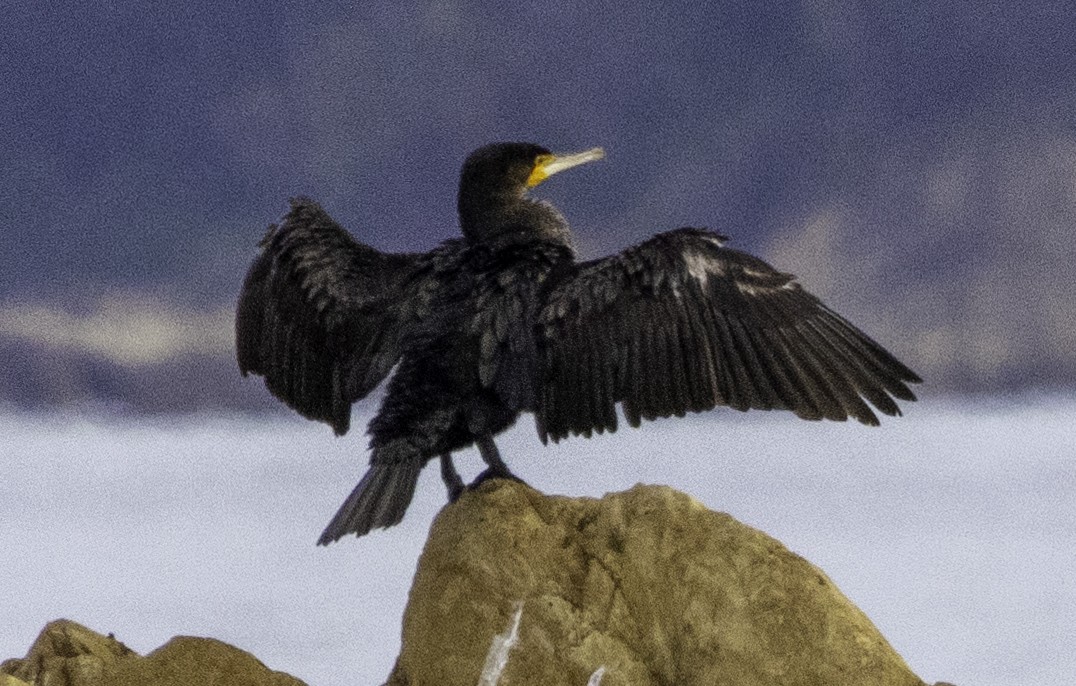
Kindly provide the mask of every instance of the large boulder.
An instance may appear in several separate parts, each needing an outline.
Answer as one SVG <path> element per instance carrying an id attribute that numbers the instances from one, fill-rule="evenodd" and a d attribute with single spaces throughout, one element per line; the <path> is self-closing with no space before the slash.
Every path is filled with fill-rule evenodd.
<path id="1" fill-rule="evenodd" d="M 393 686 L 490 684 L 492 666 L 483 673 L 494 636 L 501 635 L 503 669 L 500 685 L 586 685 L 602 667 L 601 686 L 631 685 L 726 686 L 924 686 L 866 617 L 834 585 L 822 571 L 772 538 L 667 487 L 641 486 L 598 499 L 549 497 L 515 481 L 489 481 L 443 510 L 436 519 L 418 567 L 404 620 L 402 649 L 388 683 Z M 518 607 L 522 608 L 513 640 L 504 641 Z"/>
<path id="2" fill-rule="evenodd" d="M 139 655 L 111 636 L 104 636 L 70 620 L 56 620 L 45 626 L 25 658 L 6 660 L 0 667 L 0 686 L 174 686 L 305 686 L 301 681 L 284 673 L 272 671 L 250 654 L 225 643 L 209 638 L 176 637 L 144 657 Z"/>

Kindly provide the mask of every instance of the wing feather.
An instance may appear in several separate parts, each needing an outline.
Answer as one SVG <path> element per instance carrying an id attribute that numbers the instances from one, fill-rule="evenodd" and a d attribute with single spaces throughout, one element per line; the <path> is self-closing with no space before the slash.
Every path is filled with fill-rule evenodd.
<path id="1" fill-rule="evenodd" d="M 738 409 L 787 409 L 806 419 L 846 420 L 849 416 L 868 425 L 879 422 L 871 406 L 888 415 L 900 414 L 894 399 L 915 400 L 908 385 L 921 379 L 886 350 L 803 289 L 788 275 L 749 255 L 724 247 L 724 238 L 703 230 L 682 229 L 662 234 L 617 255 L 574 266 L 546 289 L 539 316 L 540 401 L 536 412 L 542 440 L 616 428 L 615 404 L 619 402 L 628 424 L 726 405 Z"/>
<path id="2" fill-rule="evenodd" d="M 763 369 L 773 391 L 774 396 L 773 409 L 790 409 L 806 402 L 803 394 L 797 386 L 785 360 L 781 357 L 769 331 L 761 328 L 745 328 L 744 332 L 757 356 L 760 365 Z"/>
<path id="3" fill-rule="evenodd" d="M 292 201 L 291 209 L 279 225 L 273 225 L 260 243 L 261 251 L 246 276 L 236 312 L 236 357 L 242 374 L 262 374 L 270 391 L 305 417 L 329 423 L 339 435 L 349 430 L 350 404 L 366 395 L 385 377 L 400 356 L 400 337 L 414 311 L 420 290 L 415 287 L 421 255 L 385 254 L 356 241 L 314 202 L 301 198 Z"/>
<path id="4" fill-rule="evenodd" d="M 642 337 L 638 335 L 627 336 L 628 362 L 620 379 L 619 395 L 623 395 L 622 409 L 630 426 L 636 428 L 641 425 L 641 417 L 639 392 L 642 387 L 643 370 L 644 366 L 642 359 Z M 551 389 L 550 395 L 555 395 L 555 389 Z"/>
<path id="5" fill-rule="evenodd" d="M 730 331 L 742 364 L 749 378 L 748 386 L 752 391 L 753 397 L 748 406 L 762 409 L 773 409 L 779 402 L 771 380 L 773 374 L 769 368 L 768 362 L 763 359 L 750 335 L 750 328 L 739 319 L 731 318 L 729 322 Z"/>

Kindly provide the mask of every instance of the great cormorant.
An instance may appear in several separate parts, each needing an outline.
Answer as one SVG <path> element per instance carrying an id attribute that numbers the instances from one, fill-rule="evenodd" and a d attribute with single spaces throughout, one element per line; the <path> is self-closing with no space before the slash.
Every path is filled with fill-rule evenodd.
<path id="1" fill-rule="evenodd" d="M 367 395 L 396 367 L 379 411 L 370 424 L 370 468 L 321 535 L 319 545 L 400 522 L 410 502 L 422 467 L 438 456 L 451 501 L 464 489 L 450 454 L 475 443 L 488 467 L 479 478 L 514 477 L 498 454 L 493 437 L 513 424 L 521 412 L 533 412 L 541 441 L 616 430 L 618 402 L 629 424 L 726 405 L 736 409 L 786 409 L 805 419 L 879 421 L 867 402 L 886 415 L 900 414 L 894 399 L 915 400 L 907 384 L 921 379 L 895 357 L 784 274 L 753 256 L 725 247 L 725 237 L 696 227 L 668 231 L 610 257 L 578 263 L 567 222 L 551 204 L 529 197 L 528 191 L 553 173 L 603 157 L 600 148 L 565 157 L 529 143 L 502 143 L 479 148 L 463 164 L 457 201 L 462 235 L 426 253 L 386 254 L 354 240 L 313 201 L 297 198 L 279 226 L 271 226 L 245 281 L 237 310 L 236 339 L 240 371 L 263 375 L 270 391 L 305 417 L 327 422 L 338 435 L 348 432 L 351 404 Z"/>

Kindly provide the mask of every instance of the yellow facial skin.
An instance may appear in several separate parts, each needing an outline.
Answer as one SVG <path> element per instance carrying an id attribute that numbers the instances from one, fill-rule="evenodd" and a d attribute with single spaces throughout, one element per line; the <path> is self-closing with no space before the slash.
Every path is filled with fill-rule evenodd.
<path id="1" fill-rule="evenodd" d="M 544 154 L 537 157 L 532 171 L 526 182 L 527 187 L 532 188 L 536 186 L 553 174 L 589 162 L 599 160 L 605 156 L 602 148 L 598 147 L 583 152 L 567 155 Z"/>

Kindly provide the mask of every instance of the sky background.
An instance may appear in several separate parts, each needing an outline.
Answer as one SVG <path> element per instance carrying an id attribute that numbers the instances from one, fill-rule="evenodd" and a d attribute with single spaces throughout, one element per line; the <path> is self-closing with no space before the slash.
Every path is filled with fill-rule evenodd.
<path id="1" fill-rule="evenodd" d="M 601 144 L 608 159 L 542 185 L 539 195 L 558 203 L 574 226 L 584 257 L 608 254 L 659 231 L 686 225 L 710 226 L 790 272 L 903 358 L 938 392 L 1072 388 L 1076 379 L 1076 240 L 1076 13 L 1066 0 L 905 2 L 880 7 L 844 0 L 757 3 L 631 4 L 534 3 L 509 6 L 447 1 L 410 3 L 187 3 L 174 7 L 124 3 L 0 3 L 0 222 L 8 248 L 0 252 L 0 353 L 14 362 L 0 373 L 0 399 L 29 407 L 99 402 L 137 409 L 166 410 L 269 405 L 264 390 L 232 373 L 231 315 L 242 277 L 266 226 L 283 214 L 289 195 L 312 195 L 360 239 L 384 250 L 424 250 L 457 233 L 454 203 L 459 164 L 471 149 L 491 141 L 525 139 L 565 152 Z"/>

